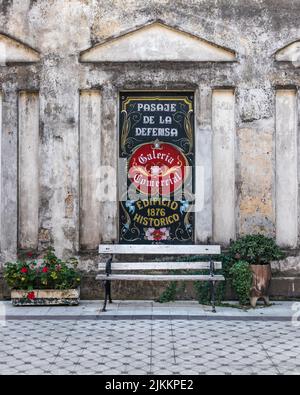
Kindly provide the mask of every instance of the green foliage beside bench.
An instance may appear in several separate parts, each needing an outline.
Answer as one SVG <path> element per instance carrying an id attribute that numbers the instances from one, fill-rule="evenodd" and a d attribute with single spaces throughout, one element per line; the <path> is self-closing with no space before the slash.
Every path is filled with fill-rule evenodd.
<path id="1" fill-rule="evenodd" d="M 160 303 L 175 301 L 178 294 L 183 291 L 185 287 L 185 283 L 179 284 L 175 282 L 171 282 L 162 293 L 158 299 Z M 194 283 L 194 287 L 198 300 L 200 304 L 210 304 L 210 284 L 207 282 L 202 282 L 198 281 Z M 211 256 L 211 259 L 217 261 L 222 261 L 222 269 L 217 271 L 217 274 L 223 274 L 226 280 L 229 276 L 229 270 L 233 263 L 231 259 L 226 255 L 218 255 L 216 256 Z M 216 288 L 216 301 L 219 305 L 224 298 L 226 287 L 226 281 L 224 282 L 219 282 Z M 179 261 L 184 262 L 182 261 L 193 262 L 191 261 L 200 262 L 207 262 L 209 257 L 200 256 L 194 255 L 196 256 L 184 256 L 177 259 Z M 189 270 L 188 273 L 201 275 L 202 274 L 209 274 L 209 270 L 201 270 L 193 271 Z M 177 271 L 172 271 L 171 275 L 177 273 L 184 274 L 188 272 L 183 270 Z"/>
<path id="2" fill-rule="evenodd" d="M 256 234 L 254 235 L 247 235 L 240 238 L 232 243 L 229 248 L 228 255 L 232 257 L 236 261 L 242 260 L 247 262 L 252 265 L 263 265 L 268 264 L 272 261 L 278 260 L 284 257 L 283 251 L 277 246 L 274 239 L 265 236 L 260 234 Z"/>
<path id="3" fill-rule="evenodd" d="M 238 261 L 231 267 L 230 272 L 231 279 L 232 283 L 234 289 L 241 305 L 245 305 L 249 303 L 249 294 L 252 282 L 252 273 L 250 269 L 249 263 L 245 261 Z"/>
<path id="4" fill-rule="evenodd" d="M 225 282 L 219 283 L 216 289 L 216 300 L 217 304 L 221 303 L 225 296 L 225 291 L 228 284 L 233 288 L 241 305 L 248 303 L 248 299 L 251 286 L 252 275 L 249 266 L 251 264 L 267 264 L 274 260 L 280 259 L 284 257 L 283 251 L 278 247 L 273 239 L 260 234 L 248 235 L 242 237 L 231 243 L 227 252 L 218 256 L 211 256 L 211 260 L 222 261 L 222 270 L 216 271 L 220 274 L 224 274 Z M 210 304 L 210 284 L 207 282 L 195 282 L 194 285 L 198 300 L 200 304 Z M 174 301 L 180 290 L 175 283 L 171 283 L 161 295 L 159 299 L 160 302 Z M 181 257 L 179 261 L 208 261 L 208 257 L 198 256 Z M 209 274 L 208 270 L 196 271 L 192 274 Z"/>

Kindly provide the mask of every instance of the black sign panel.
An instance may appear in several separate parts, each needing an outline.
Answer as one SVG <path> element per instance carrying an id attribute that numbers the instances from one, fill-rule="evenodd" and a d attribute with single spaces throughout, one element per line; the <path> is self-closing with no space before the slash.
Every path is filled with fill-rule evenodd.
<path id="1" fill-rule="evenodd" d="M 119 212 L 120 230 L 119 239 L 120 243 L 163 244 L 192 244 L 194 240 L 194 215 L 193 211 L 194 197 L 194 96 L 192 92 L 133 92 L 125 92 L 120 94 L 120 133 L 119 150 L 121 172 L 126 180 L 126 190 L 121 193 Z"/>

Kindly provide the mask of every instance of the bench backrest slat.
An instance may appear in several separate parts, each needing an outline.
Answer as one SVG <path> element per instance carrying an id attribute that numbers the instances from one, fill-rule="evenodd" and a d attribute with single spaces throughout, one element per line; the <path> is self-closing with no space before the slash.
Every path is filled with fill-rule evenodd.
<path id="1" fill-rule="evenodd" d="M 164 245 L 166 244 L 158 245 L 137 245 L 107 244 L 99 245 L 99 253 L 102 254 L 149 254 L 156 255 L 167 254 L 182 255 L 186 254 L 213 255 L 217 255 L 221 253 L 220 246 L 218 245 Z"/>
<path id="2" fill-rule="evenodd" d="M 126 271 L 135 270 L 180 270 L 178 269 L 185 270 L 183 269 L 189 270 L 193 269 L 198 270 L 210 269 L 210 262 L 112 262 L 112 270 L 122 270 Z M 102 262 L 98 264 L 98 270 L 105 270 L 106 266 L 106 262 Z M 214 268 L 217 270 L 222 268 L 222 262 L 214 262 Z"/>

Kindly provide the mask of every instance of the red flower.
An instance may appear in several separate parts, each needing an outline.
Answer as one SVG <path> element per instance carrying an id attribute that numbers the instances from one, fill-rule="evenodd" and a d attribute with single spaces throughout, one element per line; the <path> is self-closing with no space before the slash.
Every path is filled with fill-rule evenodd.
<path id="1" fill-rule="evenodd" d="M 35 293 L 34 292 L 30 292 L 27 294 L 27 298 L 30 300 L 34 300 L 35 298 Z"/>
<path id="2" fill-rule="evenodd" d="M 29 270 L 25 267 L 24 266 L 21 270 L 21 273 L 27 273 L 28 271 Z"/>
<path id="3" fill-rule="evenodd" d="M 155 241 L 168 240 L 170 235 L 169 229 L 165 227 L 158 229 L 152 228 L 148 228 L 145 233 L 145 239 L 152 241 Z"/>
<path id="4" fill-rule="evenodd" d="M 158 229 L 154 231 L 152 235 L 155 241 L 157 241 L 161 240 L 164 235 L 164 233 L 162 232 Z"/>
<path id="5" fill-rule="evenodd" d="M 43 273 L 47 273 L 49 271 L 48 267 L 45 266 L 42 270 Z"/>
<path id="6" fill-rule="evenodd" d="M 27 255 L 28 258 L 30 258 L 34 255 L 33 254 L 32 252 L 28 252 Z"/>

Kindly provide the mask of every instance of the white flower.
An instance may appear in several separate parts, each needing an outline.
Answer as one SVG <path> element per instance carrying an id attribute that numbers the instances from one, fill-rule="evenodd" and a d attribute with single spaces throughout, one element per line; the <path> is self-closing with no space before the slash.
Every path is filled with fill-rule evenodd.
<path id="1" fill-rule="evenodd" d="M 152 166 L 151 169 L 151 174 L 154 176 L 156 176 L 160 174 L 161 172 L 161 168 L 158 166 Z"/>

